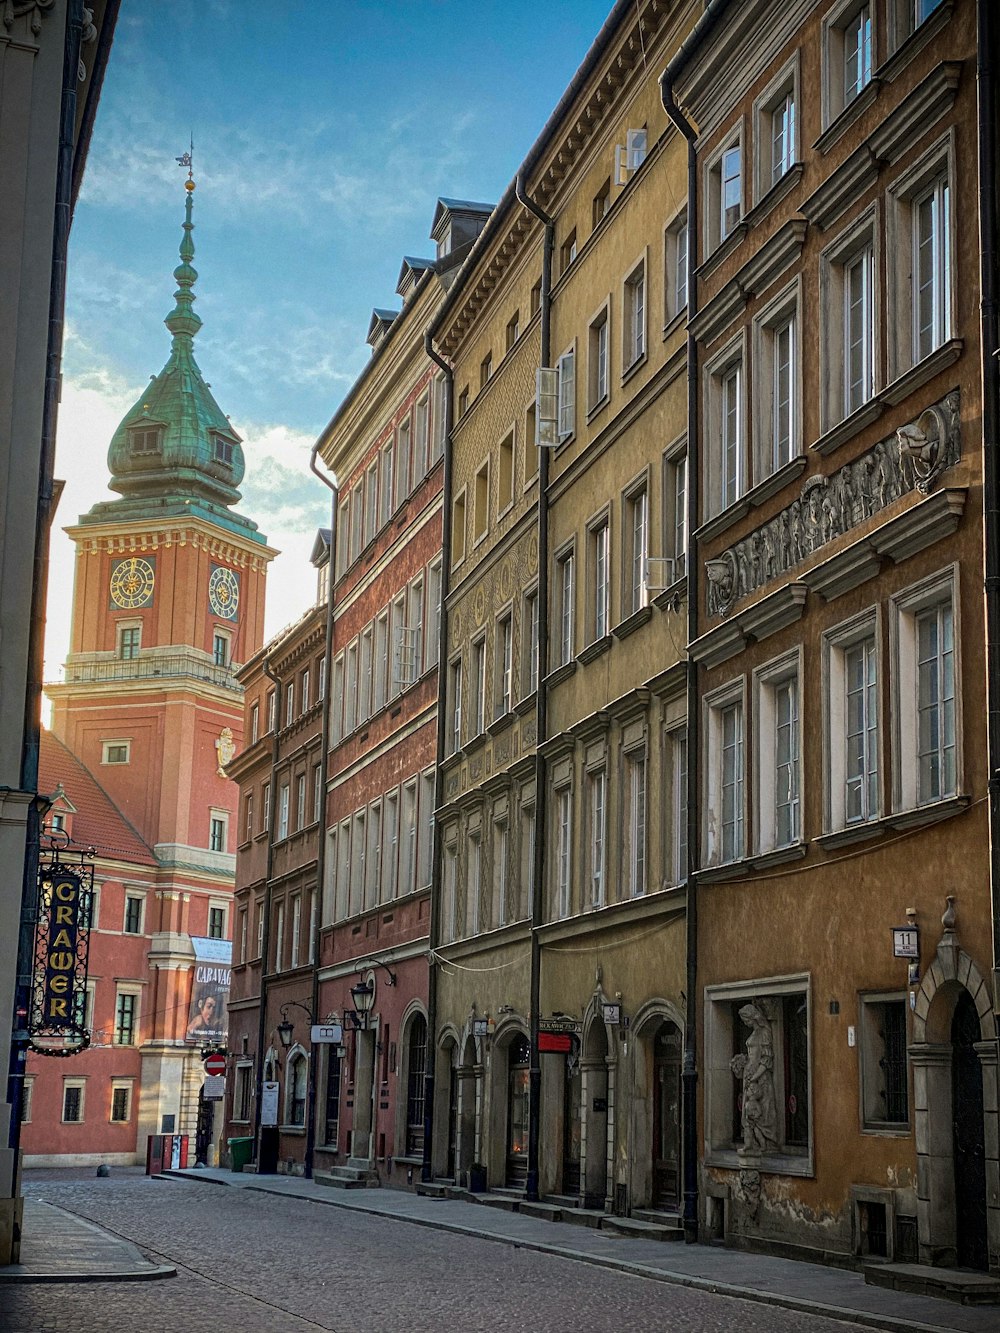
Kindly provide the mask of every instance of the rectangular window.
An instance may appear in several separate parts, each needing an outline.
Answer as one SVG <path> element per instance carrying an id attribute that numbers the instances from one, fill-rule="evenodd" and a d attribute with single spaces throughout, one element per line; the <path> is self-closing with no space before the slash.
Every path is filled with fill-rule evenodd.
<path id="1" fill-rule="evenodd" d="M 624 317 L 625 339 L 623 355 L 623 364 L 626 369 L 641 359 L 645 352 L 646 342 L 645 262 L 643 260 L 626 279 L 624 291 Z"/>
<path id="2" fill-rule="evenodd" d="M 425 476 L 428 466 L 429 420 L 430 407 L 429 399 L 426 395 L 417 402 L 414 420 L 415 424 L 413 454 L 413 478 L 415 486 Z"/>
<path id="3" fill-rule="evenodd" d="M 524 659 L 522 677 L 525 682 L 525 695 L 531 695 L 536 691 L 538 683 L 538 655 L 539 641 L 538 598 L 537 589 L 525 594 L 522 615 L 522 638 Z"/>
<path id="4" fill-rule="evenodd" d="M 327 663 L 325 654 L 318 659 L 317 674 L 317 701 L 321 701 L 325 698 L 326 692 Z"/>
<path id="5" fill-rule="evenodd" d="M 120 1046 L 130 1046 L 135 1045 L 138 1011 L 138 996 L 133 993 L 119 991 L 116 998 L 114 1044 Z"/>
<path id="6" fill-rule="evenodd" d="M 287 782 L 282 784 L 279 790 L 278 822 L 277 831 L 277 841 L 287 838 L 289 830 L 290 787 Z"/>
<path id="7" fill-rule="evenodd" d="M 394 441 L 391 437 L 382 447 L 380 455 L 380 494 L 379 517 L 380 527 L 388 522 L 393 510 L 394 456 Z"/>
<path id="8" fill-rule="evenodd" d="M 130 760 L 130 741 L 104 741 L 102 745 L 102 763 L 107 764 L 128 764 Z"/>
<path id="9" fill-rule="evenodd" d="M 250 714 L 250 738 L 251 744 L 255 743 L 259 738 L 259 703 L 255 702 L 251 707 Z"/>
<path id="10" fill-rule="evenodd" d="M 718 233 L 716 239 L 719 244 L 726 239 L 740 222 L 742 211 L 742 163 L 741 146 L 737 143 L 725 149 L 714 171 L 717 180 L 712 191 L 717 201 L 717 221 Z"/>
<path id="11" fill-rule="evenodd" d="M 362 633 L 360 640 L 358 691 L 358 725 L 363 724 L 371 714 L 373 647 L 373 628 L 370 624 Z"/>
<path id="12" fill-rule="evenodd" d="M 300 959 L 300 946 L 302 906 L 301 895 L 296 895 L 292 898 L 291 907 L 290 955 L 289 964 L 291 968 L 298 967 Z"/>
<path id="13" fill-rule="evenodd" d="M 480 368 L 480 389 L 484 388 L 492 376 L 493 371 L 492 352 L 488 352 L 484 359 L 482 360 Z"/>
<path id="14" fill-rule="evenodd" d="M 772 381 L 771 385 L 772 407 L 772 448 L 771 471 L 777 471 L 793 458 L 795 443 L 795 404 L 794 383 L 796 371 L 795 364 L 795 323 L 793 318 L 785 320 L 771 331 L 772 353 Z"/>
<path id="15" fill-rule="evenodd" d="M 300 709 L 303 714 L 307 712 L 310 706 L 310 673 L 307 668 L 301 673 L 300 686 Z"/>
<path id="16" fill-rule="evenodd" d="M 461 749 L 462 739 L 462 664 L 460 658 L 452 662 L 449 669 L 450 730 L 450 751 L 454 753 Z"/>
<path id="17" fill-rule="evenodd" d="M 276 973 L 282 971 L 284 967 L 285 951 L 285 907 L 284 902 L 279 902 L 275 909 L 273 938 L 274 938 L 273 958 L 274 962 L 273 969 Z"/>
<path id="18" fill-rule="evenodd" d="M 588 338 L 589 400 L 589 409 L 593 411 L 608 395 L 608 313 L 605 307 L 590 325 Z"/>
<path id="19" fill-rule="evenodd" d="M 525 411 L 524 444 L 524 481 L 525 489 L 537 477 L 539 462 L 538 430 L 537 421 L 537 403 L 533 400 L 527 407 Z"/>
<path id="20" fill-rule="evenodd" d="M 744 748 L 744 715 L 742 697 L 709 704 L 708 814 L 706 825 L 708 864 L 726 863 L 741 859 L 745 856 L 744 813 L 745 809 L 744 790 L 745 759 Z"/>
<path id="21" fill-rule="evenodd" d="M 297 776 L 296 783 L 296 829 L 300 830 L 305 827 L 307 810 L 306 805 L 306 776 L 304 772 Z"/>
<path id="22" fill-rule="evenodd" d="M 509 712 L 512 706 L 512 676 L 513 622 L 512 615 L 509 611 L 497 621 L 494 655 L 495 687 L 494 698 L 494 715 L 499 718 Z"/>
<path id="23" fill-rule="evenodd" d="M 627 544 L 627 582 L 624 599 L 628 614 L 634 614 L 646 604 L 646 591 L 649 543 L 648 518 L 648 492 L 644 485 L 631 491 L 625 498 L 625 533 Z"/>
<path id="24" fill-rule="evenodd" d="M 440 642 L 442 606 L 442 562 L 439 556 L 427 569 L 427 610 L 429 622 L 425 651 L 425 670 L 437 666 Z"/>
<path id="25" fill-rule="evenodd" d="M 866 245 L 844 265 L 844 407 L 846 416 L 856 410 L 871 398 L 873 391 L 873 365 L 874 349 L 873 326 L 874 305 L 873 288 L 874 259 L 872 246 Z"/>
<path id="26" fill-rule="evenodd" d="M 672 576 L 674 580 L 683 577 L 686 569 L 687 527 L 687 474 L 688 462 L 686 450 L 672 453 L 666 460 L 666 517 L 665 548 L 672 561 Z"/>
<path id="27" fill-rule="evenodd" d="M 210 834 L 209 849 L 214 852 L 226 852 L 227 819 L 220 815 L 213 815 L 210 819 Z"/>
<path id="28" fill-rule="evenodd" d="M 377 528 L 378 514 L 377 510 L 378 490 L 378 461 L 377 459 L 367 468 L 365 482 L 365 528 L 363 544 L 367 545 L 373 538 Z"/>
<path id="29" fill-rule="evenodd" d="M 357 722 L 358 686 L 358 643 L 356 639 L 348 648 L 346 659 L 346 684 L 344 702 L 344 734 L 349 734 L 355 730 Z"/>
<path id="30" fill-rule="evenodd" d="M 122 660 L 133 660 L 139 657 L 141 638 L 141 626 L 128 626 L 119 628 L 118 639 L 118 657 Z"/>
<path id="31" fill-rule="evenodd" d="M 270 783 L 265 783 L 262 789 L 262 817 L 261 832 L 269 832 L 270 808 Z"/>
<path id="32" fill-rule="evenodd" d="M 125 900 L 124 933 L 133 934 L 138 934 L 142 932 L 142 925 L 144 897 L 127 894 Z"/>
<path id="33" fill-rule="evenodd" d="M 385 706 L 386 698 L 388 663 L 389 626 L 387 610 L 378 616 L 375 623 L 374 659 L 373 668 L 373 711 L 378 712 Z"/>
<path id="34" fill-rule="evenodd" d="M 636 751 L 625 755 L 625 792 L 627 804 L 626 812 L 627 824 L 625 840 L 625 888 L 629 897 L 637 897 L 646 892 L 646 756 L 644 751 Z"/>
<path id="35" fill-rule="evenodd" d="M 866 996 L 861 996 L 861 1047 L 860 1054 L 864 1128 L 870 1130 L 906 1130 L 909 1125 L 907 1052 L 907 1009 L 905 996 Z"/>
<path id="36" fill-rule="evenodd" d="M 409 419 L 398 425 L 396 437 L 396 468 L 394 508 L 398 508 L 409 494 L 411 481 L 411 429 Z"/>
<path id="37" fill-rule="evenodd" d="M 471 716 L 474 736 L 481 734 L 485 728 L 486 666 L 486 646 L 485 637 L 472 644 L 472 666 L 471 685 L 472 689 L 471 708 Z"/>
<path id="38" fill-rule="evenodd" d="M 368 865 L 367 820 L 366 810 L 355 811 L 353 818 L 350 849 L 350 875 L 348 909 L 350 915 L 354 915 L 364 910 L 368 885 L 367 871 Z"/>
<path id="39" fill-rule="evenodd" d="M 671 878 L 674 883 L 684 883 L 688 876 L 688 848 L 687 831 L 688 813 L 687 790 L 688 775 L 687 752 L 687 736 L 683 730 L 675 730 L 669 735 L 670 791 L 669 819 L 671 860 Z"/>
<path id="40" fill-rule="evenodd" d="M 257 902 L 257 935 L 256 958 L 263 958 L 264 916 L 264 909 L 263 900 Z"/>
<path id="41" fill-rule="evenodd" d="M 238 962 L 245 963 L 248 959 L 248 909 L 244 907 L 240 909 L 239 918 L 239 949 Z"/>
<path id="42" fill-rule="evenodd" d="M 338 508 L 337 523 L 337 544 L 336 557 L 338 570 L 342 572 L 348 563 L 350 527 L 350 501 L 346 496 L 341 502 Z"/>
<path id="43" fill-rule="evenodd" d="M 564 241 L 560 249 L 560 274 L 565 273 L 576 258 L 577 252 L 577 238 L 576 231 L 574 228 Z"/>
<path id="44" fill-rule="evenodd" d="M 250 1118 L 252 1089 L 253 1089 L 253 1067 L 249 1064 L 242 1064 L 237 1066 L 236 1073 L 236 1088 L 234 1096 L 234 1120 L 241 1122 L 248 1122 Z"/>
<path id="45" fill-rule="evenodd" d="M 245 840 L 248 841 L 254 836 L 255 829 L 254 824 L 254 798 L 252 793 L 248 793 L 245 802 Z"/>
<path id="46" fill-rule="evenodd" d="M 466 549 L 466 495 L 464 490 L 453 500 L 452 521 L 452 567 L 458 566 L 465 557 Z"/>
<path id="47" fill-rule="evenodd" d="M 489 459 L 482 464 L 475 476 L 473 498 L 473 534 L 475 543 L 481 541 L 487 535 L 489 526 Z"/>
<path id="48" fill-rule="evenodd" d="M 592 201 L 592 227 L 596 228 L 610 210 L 611 204 L 611 179 L 607 178 Z"/>
<path id="49" fill-rule="evenodd" d="M 570 788 L 563 788 L 556 793 L 556 824 L 557 846 L 556 873 L 556 916 L 560 919 L 569 916 L 571 903 L 572 839 L 572 792 Z"/>
<path id="50" fill-rule="evenodd" d="M 509 826 L 506 818 L 493 821 L 493 885 L 494 923 L 498 928 L 507 924 L 509 914 L 508 905 L 509 875 Z"/>
<path id="51" fill-rule="evenodd" d="M 228 635 L 216 631 L 213 636 L 213 659 L 216 666 L 223 667 L 227 666 L 229 661 L 229 639 Z"/>
<path id="52" fill-rule="evenodd" d="M 269 733 L 274 731 L 276 727 L 277 707 L 277 701 L 276 690 L 272 688 L 267 693 L 266 703 L 267 709 L 267 729 Z"/>
<path id="53" fill-rule="evenodd" d="M 285 691 L 285 725 L 290 726 L 294 719 L 295 697 L 295 686 L 294 681 L 290 681 L 286 684 Z"/>
<path id="54" fill-rule="evenodd" d="M 514 494 L 514 434 L 512 429 L 500 442 L 498 454 L 498 512 L 502 513 L 513 502 Z"/>
<path id="55" fill-rule="evenodd" d="M 592 593 L 590 633 L 592 642 L 601 639 L 609 633 L 610 581 L 609 556 L 609 523 L 606 517 L 589 532 L 590 558 L 590 572 Z"/>
<path id="56" fill-rule="evenodd" d="M 519 311 L 515 311 L 512 317 L 507 324 L 505 334 L 505 349 L 508 353 L 514 347 L 518 339 L 520 330 L 519 319 Z"/>
<path id="57" fill-rule="evenodd" d="M 558 434 L 560 442 L 568 440 L 575 432 L 575 351 L 571 349 L 560 356 L 557 365 L 558 377 L 558 404 L 557 408 L 558 424 Z"/>
<path id="58" fill-rule="evenodd" d="M 956 791 L 956 752 L 954 638 L 953 612 L 950 603 L 943 603 L 922 611 L 916 617 L 917 691 L 917 800 L 921 804 L 942 799 Z"/>
<path id="59" fill-rule="evenodd" d="M 799 664 L 797 655 L 768 665 L 756 673 L 759 775 L 757 846 L 762 853 L 792 845 L 801 839 L 800 788 L 801 754 Z"/>
<path id="60" fill-rule="evenodd" d="M 677 316 L 687 307 L 688 293 L 688 236 L 687 215 L 686 211 L 666 228 L 664 250 L 665 302 L 665 323 Z"/>
<path id="61" fill-rule="evenodd" d="M 605 900 L 606 793 L 606 771 L 602 768 L 588 774 L 589 798 L 589 862 L 590 906 L 595 909 L 604 906 Z"/>
<path id="62" fill-rule="evenodd" d="M 480 893 L 482 862 L 482 849 L 481 836 L 477 831 L 469 835 L 468 846 L 466 888 L 466 906 L 464 938 L 470 938 L 478 934 L 480 926 L 479 921 Z"/>
<path id="63" fill-rule="evenodd" d="M 408 894 L 416 890 L 417 848 L 418 820 L 417 815 L 417 783 L 415 779 L 402 786 L 400 863 L 399 882 L 401 894 Z"/>
<path id="64" fill-rule="evenodd" d="M 313 798 L 312 821 L 317 824 L 322 816 L 323 789 L 322 788 L 322 771 L 320 763 L 313 766 Z"/>
<path id="65" fill-rule="evenodd" d="M 535 879 L 535 831 L 536 827 L 534 803 L 522 801 L 520 836 L 520 849 L 521 865 L 518 916 L 523 917 L 530 912 L 533 898 Z"/>
<path id="66" fill-rule="evenodd" d="M 879 816 L 878 716 L 879 710 L 876 643 L 873 636 L 867 636 L 839 651 L 836 671 L 831 671 L 831 683 L 838 682 L 842 688 L 843 728 L 843 823 L 850 824 L 869 821 Z"/>
<path id="67" fill-rule="evenodd" d="M 84 1118 L 84 1094 L 85 1084 L 81 1081 L 72 1082 L 64 1080 L 63 1091 L 62 1122 L 67 1123 L 82 1123 Z"/>
<path id="68" fill-rule="evenodd" d="M 571 551 L 557 559 L 558 618 L 558 656 L 557 665 L 563 665 L 573 660 L 575 647 L 574 616 L 575 581 L 574 576 L 574 557 Z"/>
<path id="69" fill-rule="evenodd" d="M 771 145 L 771 183 L 776 184 L 791 168 L 795 161 L 795 104 L 793 92 L 789 90 L 783 94 L 770 113 Z"/>
<path id="70" fill-rule="evenodd" d="M 447 422 L 447 408 L 448 388 L 447 381 L 442 376 L 434 380 L 434 410 L 431 460 L 432 464 L 443 456 Z"/>
<path id="71" fill-rule="evenodd" d="M 913 301 L 914 323 L 914 362 L 921 359 L 950 338 L 950 225 L 949 184 L 947 178 L 939 178 L 926 193 L 914 201 L 912 208 L 913 224 L 914 286 Z"/>
<path id="72" fill-rule="evenodd" d="M 225 939 L 226 912 L 224 907 L 210 907 L 208 917 L 208 937 L 214 939 Z"/>
<path id="73" fill-rule="evenodd" d="M 843 101 L 846 106 L 859 95 L 872 79 L 872 36 L 871 5 L 864 2 L 843 26 L 842 64 L 844 77 L 843 86 Z"/>
<path id="74" fill-rule="evenodd" d="M 421 774 L 420 807 L 421 828 L 419 842 L 419 866 L 418 875 L 420 888 L 431 886 L 433 875 L 433 849 L 435 818 L 435 778 L 434 769 Z"/>

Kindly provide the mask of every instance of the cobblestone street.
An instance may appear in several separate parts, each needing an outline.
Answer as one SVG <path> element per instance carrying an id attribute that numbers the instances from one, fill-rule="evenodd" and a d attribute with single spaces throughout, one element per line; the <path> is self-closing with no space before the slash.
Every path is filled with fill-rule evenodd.
<path id="1" fill-rule="evenodd" d="M 315 1329 L 388 1333 L 446 1329 L 466 1333 L 535 1329 L 550 1333 L 631 1333 L 741 1329 L 747 1333 L 833 1333 L 847 1324 L 621 1274 L 548 1255 L 272 1195 L 177 1181 L 157 1181 L 120 1169 L 104 1181 L 87 1172 L 31 1172 L 26 1178 L 26 1195 L 47 1200 L 127 1237 L 158 1261 L 175 1263 L 178 1277 L 139 1282 L 0 1286 L 0 1330 L 4 1333 L 42 1333 L 70 1327 L 82 1333 L 160 1333 L 166 1331 L 266 1333 Z"/>

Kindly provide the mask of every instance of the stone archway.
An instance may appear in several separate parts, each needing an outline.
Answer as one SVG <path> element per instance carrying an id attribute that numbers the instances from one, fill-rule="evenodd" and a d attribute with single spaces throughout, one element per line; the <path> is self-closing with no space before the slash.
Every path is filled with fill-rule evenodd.
<path id="1" fill-rule="evenodd" d="M 954 908 L 950 904 L 934 963 L 924 976 L 914 1002 L 913 1041 L 909 1051 L 913 1072 L 917 1160 L 918 1242 L 921 1262 L 946 1266 L 997 1267 L 1000 1256 L 1000 1208 L 986 1205 L 989 1198 L 996 1199 L 1000 1181 L 996 1024 L 988 985 L 971 958 L 957 943 Z M 961 1140 L 972 1137 L 980 1154 L 970 1167 Z"/>

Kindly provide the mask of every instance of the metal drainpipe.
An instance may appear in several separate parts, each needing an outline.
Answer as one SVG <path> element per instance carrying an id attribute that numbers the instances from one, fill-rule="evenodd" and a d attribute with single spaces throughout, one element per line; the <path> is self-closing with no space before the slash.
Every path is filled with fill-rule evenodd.
<path id="1" fill-rule="evenodd" d="M 315 926 L 311 940 L 312 973 L 310 1011 L 313 1022 L 319 1022 L 319 987 L 320 943 L 327 839 L 326 806 L 326 788 L 328 776 L 329 731 L 334 635 L 334 595 L 339 487 L 317 468 L 318 445 L 314 445 L 310 457 L 310 469 L 331 490 L 331 527 L 325 636 L 325 682 L 322 709 L 320 779 L 322 799 L 316 863 L 316 889 L 318 907 Z M 317 1067 L 316 1052 L 310 1044 L 307 1133 L 304 1160 L 304 1173 L 307 1178 L 312 1178 L 315 1152 L 317 1108 Z"/>
<path id="2" fill-rule="evenodd" d="M 699 698 L 697 665 L 689 659 L 686 667 L 687 825 L 686 953 L 684 1058 L 682 1072 L 682 1101 L 684 1206 L 683 1215 L 685 1242 L 694 1244 L 698 1237 L 697 1032 L 698 1009 L 697 944 L 697 874 L 700 844 L 699 798 Z M 688 227 L 687 437 L 687 547 L 684 564 L 687 576 L 688 644 L 694 643 L 698 634 L 697 573 L 694 566 L 694 532 L 697 526 L 699 477 L 697 454 L 699 416 L 697 344 L 691 325 L 697 310 L 697 235 L 698 231 L 696 131 L 674 101 L 671 70 L 668 66 L 659 80 L 663 109 L 687 142 L 688 170 Z"/>
<path id="3" fill-rule="evenodd" d="M 1000 339 L 998 316 L 996 167 L 997 161 L 997 104 L 994 62 L 998 39 L 995 0 L 979 0 L 977 7 L 977 89 L 980 244 L 982 420 L 984 483 L 984 581 L 988 714 L 987 739 L 990 846 L 990 880 L 993 947 L 993 1009 L 1000 1013 L 1000 460 L 998 456 L 1000 421 L 1000 386 L 997 356 Z"/>
<path id="4" fill-rule="evenodd" d="M 530 1027 L 529 1111 L 528 1158 L 526 1196 L 530 1202 L 539 1199 L 540 1112 L 541 1078 L 539 1043 L 540 1021 L 540 976 L 541 962 L 539 932 L 543 922 L 546 810 L 546 763 L 541 748 L 547 733 L 547 695 L 545 680 L 548 658 L 548 497 L 549 457 L 546 448 L 539 450 L 538 532 L 538 635 L 535 773 L 535 837 L 533 874 L 529 1020 Z M 551 356 L 551 277 L 555 221 L 525 193 L 523 175 L 518 173 L 514 193 L 519 202 L 543 223 L 544 233 L 540 302 L 541 368 L 549 368 Z"/>
<path id="5" fill-rule="evenodd" d="M 443 775 L 447 735 L 447 665 L 448 637 L 445 605 L 448 592 L 451 537 L 452 457 L 452 431 L 454 374 L 451 367 L 434 349 L 431 333 L 426 333 L 424 341 L 425 353 L 444 373 L 446 380 L 442 499 L 442 548 L 439 634 L 438 639 L 436 738 L 437 760 L 435 771 L 435 812 L 441 807 L 444 798 Z M 437 968 L 435 950 L 439 942 L 441 875 L 443 853 L 440 823 L 435 813 L 432 846 L 432 875 L 428 959 L 428 1036 L 425 1058 L 424 1094 L 424 1136 L 420 1179 L 426 1183 L 433 1179 L 433 1147 L 437 1014 Z"/>
<path id="6" fill-rule="evenodd" d="M 254 1114 L 254 1139 L 256 1158 L 259 1166 L 261 1121 L 261 1107 L 267 1010 L 267 965 L 269 953 L 271 906 L 271 881 L 273 866 L 273 847 L 276 803 L 274 785 L 279 754 L 278 735 L 281 715 L 282 689 L 280 678 L 273 673 L 269 658 L 265 656 L 262 667 L 263 674 L 275 684 L 275 703 L 271 770 L 269 782 L 265 892 L 262 904 L 263 918 L 260 965 L 260 997 L 258 1027 L 256 1069 L 256 1092 Z"/>
<path id="7" fill-rule="evenodd" d="M 61 359 L 65 314 L 67 255 L 71 223 L 75 125 L 79 82 L 78 77 L 83 25 L 83 0 L 70 0 L 66 19 L 53 228 L 53 244 L 36 515 L 20 783 L 21 791 L 37 795 L 38 785 L 45 623 L 57 420 L 61 381 Z M 27 806 L 26 833 L 7 1100 L 12 1105 L 8 1144 L 17 1151 L 20 1140 L 21 1102 L 27 1043 L 27 1015 L 30 1008 L 37 901 L 37 883 L 42 815 L 35 799 Z"/>

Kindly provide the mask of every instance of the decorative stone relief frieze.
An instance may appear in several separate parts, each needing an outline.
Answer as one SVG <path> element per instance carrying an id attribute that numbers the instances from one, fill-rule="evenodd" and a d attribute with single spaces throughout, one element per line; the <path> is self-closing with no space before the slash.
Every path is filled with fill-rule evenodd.
<path id="1" fill-rule="evenodd" d="M 14 20 L 27 14 L 31 14 L 30 25 L 32 33 L 36 36 L 41 32 L 41 17 L 43 13 L 53 8 L 55 0 L 5 0 L 3 7 L 3 22 L 6 29 L 11 30 Z"/>
<path id="2" fill-rule="evenodd" d="M 739 601 L 804 562 L 830 542 L 846 534 L 913 489 L 927 495 L 942 472 L 960 461 L 959 393 L 957 389 L 867 452 L 829 476 L 812 476 L 804 483 L 799 497 L 768 522 L 704 565 L 707 577 L 707 612 L 710 617 L 723 617 Z"/>

